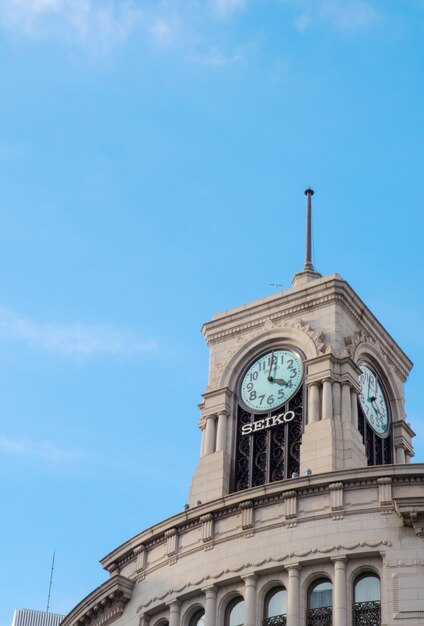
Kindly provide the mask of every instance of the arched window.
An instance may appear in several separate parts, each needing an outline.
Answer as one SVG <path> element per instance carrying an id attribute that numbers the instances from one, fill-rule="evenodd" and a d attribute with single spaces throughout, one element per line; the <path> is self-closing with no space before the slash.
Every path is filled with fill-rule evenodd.
<path id="1" fill-rule="evenodd" d="M 204 609 L 199 609 L 199 610 L 195 612 L 191 619 L 190 618 L 189 626 L 204 626 L 205 624 L 205 613 Z"/>
<path id="2" fill-rule="evenodd" d="M 285 588 L 282 587 L 278 587 L 271 590 L 267 595 L 265 599 L 264 615 L 263 626 L 286 626 L 287 604 L 287 592 Z"/>
<path id="3" fill-rule="evenodd" d="M 332 585 L 330 581 L 323 579 L 321 579 L 314 582 L 309 589 L 308 595 L 307 626 L 332 626 Z"/>
<path id="4" fill-rule="evenodd" d="M 230 602 L 226 610 L 225 617 L 225 626 L 244 626 L 245 618 L 245 603 L 243 598 L 239 597 Z"/>
<path id="5" fill-rule="evenodd" d="M 353 626 L 381 626 L 380 581 L 379 577 L 376 574 L 370 573 L 365 573 L 356 579 L 354 587 Z"/>

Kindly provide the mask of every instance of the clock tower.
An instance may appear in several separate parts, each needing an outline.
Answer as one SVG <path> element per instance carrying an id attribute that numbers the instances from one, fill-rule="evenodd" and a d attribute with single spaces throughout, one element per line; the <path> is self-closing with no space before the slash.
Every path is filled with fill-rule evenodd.
<path id="1" fill-rule="evenodd" d="M 290 289 L 215 315 L 202 329 L 210 351 L 209 379 L 200 405 L 202 440 L 200 461 L 194 475 L 190 493 L 190 505 L 207 502 L 234 492 L 294 477 L 376 465 L 409 463 L 413 455 L 412 438 L 414 434 L 406 421 L 403 386 L 413 364 L 348 283 L 338 273 L 323 277 L 315 269 L 311 260 L 311 199 L 314 192 L 309 188 L 305 193 L 307 197 L 306 259 L 304 269 L 295 275 Z"/>
<path id="2" fill-rule="evenodd" d="M 182 511 L 134 535 L 100 561 L 111 577 L 80 602 L 63 621 L 61 626 L 322 626 L 422 626 L 424 618 L 424 464 L 411 464 L 413 433 L 405 418 L 403 385 L 413 364 L 355 292 L 338 274 L 320 276 L 311 261 L 311 189 L 307 190 L 306 262 L 303 270 L 295 275 L 290 289 L 215 315 L 202 329 L 210 351 L 209 376 L 200 406 L 201 452 L 190 490 L 190 502 Z"/>

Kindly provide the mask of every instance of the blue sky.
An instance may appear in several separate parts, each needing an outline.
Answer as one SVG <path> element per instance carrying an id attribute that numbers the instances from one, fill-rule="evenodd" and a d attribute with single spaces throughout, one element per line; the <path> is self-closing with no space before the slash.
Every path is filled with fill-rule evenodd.
<path id="1" fill-rule="evenodd" d="M 423 221 L 424 1 L 418 0 L 122 0 L 0 0 L 0 468 L 3 510 L 0 626 L 10 626 L 14 608 L 45 609 L 52 551 L 56 547 L 56 566 L 50 610 L 64 613 L 106 578 L 97 560 L 135 533 L 184 507 L 199 448 L 197 404 L 206 385 L 208 353 L 198 329 L 214 313 L 274 292 L 270 282 L 289 287 L 291 278 L 303 265 L 305 186 L 314 186 L 314 261 L 321 274 L 338 272 L 350 283 L 416 364 L 406 387 L 408 419 L 417 433 L 415 461 L 424 462 L 424 427 L 421 392 L 424 368 L 422 235 Z"/>

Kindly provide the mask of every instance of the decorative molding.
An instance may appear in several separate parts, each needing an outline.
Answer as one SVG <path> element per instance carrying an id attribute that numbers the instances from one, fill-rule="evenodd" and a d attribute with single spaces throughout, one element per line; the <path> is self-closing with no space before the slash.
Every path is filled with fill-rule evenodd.
<path id="1" fill-rule="evenodd" d="M 337 511 L 339 512 L 343 510 L 344 506 L 344 487 L 342 482 L 338 482 L 329 484 L 330 502 L 330 507 L 333 512 Z M 340 519 L 344 516 L 339 513 L 336 517 Z"/>
<path id="2" fill-rule="evenodd" d="M 113 561 L 108 567 L 107 570 L 111 576 L 119 575 L 120 573 L 120 565 L 117 561 Z"/>
<path id="3" fill-rule="evenodd" d="M 177 542 L 178 536 L 176 528 L 171 528 L 165 532 L 165 537 L 167 542 L 166 551 L 168 557 L 176 556 L 178 547 Z"/>
<path id="4" fill-rule="evenodd" d="M 389 506 L 393 504 L 392 497 L 392 479 L 389 477 L 382 477 L 377 480 L 380 506 Z"/>
<path id="5" fill-rule="evenodd" d="M 292 297 L 280 298 L 268 298 L 267 309 L 280 307 L 280 311 L 270 316 L 272 320 L 299 315 L 306 311 L 337 302 L 341 304 L 349 312 L 360 328 L 364 328 L 365 332 L 378 344 L 386 346 L 382 352 L 390 365 L 398 370 L 405 380 L 412 365 L 410 360 L 396 344 L 392 344 L 390 336 L 384 328 L 366 307 L 347 283 L 337 276 L 331 276 L 326 280 L 322 278 L 322 283 L 309 291 L 306 298 L 294 293 Z M 266 320 L 265 316 L 243 323 L 241 319 L 246 319 L 247 315 L 260 315 L 263 310 L 261 301 L 250 306 L 232 310 L 227 313 L 231 316 L 231 322 L 237 324 L 228 329 L 229 318 L 222 315 L 203 326 L 202 330 L 208 344 L 218 341 L 264 324 Z M 235 322 L 240 318 L 240 323 Z"/>
<path id="6" fill-rule="evenodd" d="M 64 626 L 99 626 L 106 626 L 112 623 L 123 614 L 125 606 L 131 598 L 135 582 L 128 579 L 122 576 L 118 575 L 111 578 L 102 585 L 75 607 L 64 619 L 60 624 Z"/>
<path id="7" fill-rule="evenodd" d="M 375 512 L 389 510 L 379 506 L 377 496 L 379 487 L 377 481 L 380 477 L 391 477 L 393 492 L 400 494 L 410 487 L 424 488 L 424 463 L 390 466 L 370 466 L 357 469 L 341 470 L 334 473 L 333 482 L 335 475 L 344 485 L 344 490 L 375 488 Z M 255 509 L 273 503 L 283 502 L 288 493 L 296 486 L 298 499 L 319 494 L 328 494 L 331 481 L 327 475 L 314 475 L 270 484 L 253 488 L 248 493 L 253 502 Z M 103 567 L 112 575 L 117 575 L 118 571 L 131 562 L 134 562 L 134 574 L 136 557 L 133 547 L 143 544 L 149 551 L 162 545 L 165 558 L 167 538 L 163 535 L 169 527 L 169 519 L 138 535 L 115 550 L 101 560 Z M 216 502 L 201 506 L 202 512 L 196 507 L 180 513 L 172 519 L 173 526 L 178 529 L 179 535 L 201 526 L 200 516 L 208 512 L 213 513 L 215 525 L 219 520 L 228 518 L 240 512 L 240 504 L 247 497 L 245 491 L 227 495 L 220 503 Z M 147 569 L 146 574 L 165 564 L 165 560 Z M 394 499 L 404 506 L 405 500 L 399 495 Z M 355 509 L 356 513 L 365 513 L 368 511 Z M 300 521 L 308 521 L 308 517 L 301 516 Z M 328 516 L 331 511 L 327 510 L 323 517 Z M 345 511 L 345 516 L 349 513 Z"/>
<path id="8" fill-rule="evenodd" d="M 158 603 L 162 603 L 168 596 L 180 594 L 187 589 L 200 588 L 204 590 L 214 585 L 214 581 L 217 581 L 226 575 L 232 576 L 240 573 L 247 569 L 252 570 L 272 563 L 281 565 L 285 561 L 295 559 L 304 558 L 313 555 L 330 555 L 330 553 L 335 551 L 348 552 L 361 548 L 370 548 L 374 549 L 383 546 L 391 546 L 390 540 L 380 540 L 382 541 L 370 542 L 363 541 L 350 544 L 336 544 L 329 546 L 319 547 L 303 551 L 297 551 L 284 554 L 280 556 L 272 556 L 252 562 L 245 563 L 237 567 L 224 569 L 210 575 L 205 576 L 169 590 L 162 594 L 152 598 L 137 608 L 138 613 L 143 611 L 153 604 Z"/>
<path id="9" fill-rule="evenodd" d="M 243 324 L 232 331 L 226 331 L 223 333 L 218 333 L 219 338 L 226 337 L 230 334 L 244 333 L 244 337 L 238 337 L 236 341 L 236 345 L 226 353 L 223 359 L 214 364 L 213 371 L 207 390 L 215 389 L 219 385 L 223 371 L 230 361 L 240 349 L 243 344 L 267 330 L 272 330 L 277 328 L 283 330 L 286 328 L 299 330 L 306 334 L 315 344 L 318 356 L 329 352 L 329 347 L 324 342 L 324 334 L 322 330 L 315 330 L 308 324 L 299 317 L 291 320 L 283 320 L 283 315 L 279 313 L 253 321 L 252 323 Z M 213 342 L 215 335 L 210 338 Z"/>
<path id="10" fill-rule="evenodd" d="M 202 525 L 202 539 L 204 543 L 213 541 L 214 537 L 214 518 L 212 513 L 208 513 L 200 517 L 200 521 Z"/>
<path id="11" fill-rule="evenodd" d="M 292 490 L 285 493 L 284 497 L 285 509 L 285 520 L 292 520 L 297 517 L 297 495 L 298 495 L 296 491 Z"/>
<path id="12" fill-rule="evenodd" d="M 347 356 L 354 358 L 357 347 L 361 344 L 366 343 L 370 344 L 376 349 L 378 353 L 382 355 L 387 365 L 393 370 L 399 370 L 399 369 L 395 362 L 390 357 L 387 351 L 380 340 L 363 329 L 353 335 L 345 338 L 346 348 L 341 352 L 341 356 Z M 405 375 L 403 371 L 401 375 Z"/>
<path id="13" fill-rule="evenodd" d="M 250 501 L 245 501 L 240 503 L 239 507 L 242 512 L 242 526 L 243 530 L 245 530 L 253 528 L 253 511 L 254 513 L 253 505 L 253 501 L 249 500 Z"/>
<path id="14" fill-rule="evenodd" d="M 309 324 L 305 322 L 300 318 L 296 318 L 279 327 L 288 327 L 297 329 L 302 331 L 311 338 L 315 345 L 317 350 L 317 355 L 327 354 L 331 347 L 323 342 L 325 337 L 323 330 L 314 330 Z M 278 316 L 274 315 L 275 316 L 271 316 L 271 320 L 273 320 Z"/>
<path id="15" fill-rule="evenodd" d="M 424 537 L 424 501 L 423 497 L 394 497 L 395 509 L 398 514 L 402 519 L 404 527 L 413 527 L 416 535 L 419 537 Z"/>
<path id="16" fill-rule="evenodd" d="M 136 555 L 136 572 L 139 573 L 146 569 L 147 554 L 147 550 L 144 544 L 141 544 L 135 548 L 134 549 L 134 555 Z"/>

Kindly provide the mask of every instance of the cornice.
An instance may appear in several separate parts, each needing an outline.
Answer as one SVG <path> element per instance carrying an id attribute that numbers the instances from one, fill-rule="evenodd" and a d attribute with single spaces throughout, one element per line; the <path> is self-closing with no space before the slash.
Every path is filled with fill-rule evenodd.
<path id="1" fill-rule="evenodd" d="M 131 598 L 135 582 L 124 577 L 118 574 L 108 580 L 89 595 L 76 606 L 64 619 L 61 623 L 61 626 L 86 626 L 91 623 L 94 626 L 106 626 L 110 624 L 121 616 L 127 603 Z"/>
<path id="2" fill-rule="evenodd" d="M 424 484 L 424 464 L 407 464 L 403 465 L 377 466 L 348 470 L 341 470 L 277 482 L 231 494 L 180 513 L 142 532 L 117 548 L 101 560 L 102 566 L 110 572 L 119 570 L 127 563 L 136 558 L 135 550 L 141 545 L 148 547 L 165 542 L 165 532 L 172 528 L 176 528 L 179 534 L 188 531 L 192 528 L 201 524 L 200 518 L 207 514 L 212 514 L 215 519 L 226 517 L 238 511 L 241 503 L 248 500 L 253 502 L 254 507 L 263 506 L 284 498 L 288 497 L 289 492 L 295 491 L 298 497 L 306 497 L 329 490 L 329 484 L 340 482 L 344 484 L 345 488 L 354 489 L 366 488 L 372 485 L 377 485 L 377 480 L 382 477 L 392 478 L 394 484 L 419 483 Z"/>
<path id="3" fill-rule="evenodd" d="M 399 371 L 405 380 L 413 364 L 406 355 L 370 310 L 346 281 L 337 275 L 331 275 L 313 282 L 302 288 L 290 289 L 275 296 L 271 296 L 231 310 L 219 315 L 202 327 L 202 331 L 209 345 L 243 334 L 255 331 L 259 333 L 266 329 L 267 324 L 285 326 L 290 326 L 290 318 L 306 310 L 320 307 L 335 302 L 339 302 L 349 311 L 361 330 L 353 340 L 354 343 L 358 338 L 362 341 L 369 339 L 372 344 L 376 345 L 389 365 Z M 338 356 L 352 356 L 352 351 L 349 344 L 343 354 Z M 321 353 L 328 349 L 320 338 L 312 338 L 322 344 Z M 301 329 L 307 332 L 316 332 L 309 327 Z M 361 331 L 364 337 L 360 337 Z"/>

